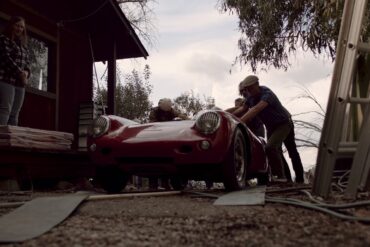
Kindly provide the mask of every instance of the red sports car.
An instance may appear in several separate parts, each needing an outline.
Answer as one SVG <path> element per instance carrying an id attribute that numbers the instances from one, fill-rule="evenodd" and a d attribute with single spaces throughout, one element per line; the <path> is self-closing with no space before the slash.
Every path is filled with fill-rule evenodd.
<path id="1" fill-rule="evenodd" d="M 200 112 L 191 120 L 160 122 L 140 124 L 127 119 L 115 116 L 101 116 L 94 121 L 88 144 L 92 160 L 97 166 L 97 178 L 104 189 L 110 192 L 119 192 L 124 188 L 130 176 L 135 175 L 147 177 L 158 177 L 165 176 L 170 178 L 170 183 L 174 189 L 182 189 L 189 179 L 223 182 L 226 190 L 239 190 L 245 188 L 247 179 L 256 178 L 261 185 L 267 183 L 269 178 L 269 171 L 264 148 L 264 140 L 254 135 L 245 124 L 241 123 L 239 119 L 224 111 L 205 110 Z"/>

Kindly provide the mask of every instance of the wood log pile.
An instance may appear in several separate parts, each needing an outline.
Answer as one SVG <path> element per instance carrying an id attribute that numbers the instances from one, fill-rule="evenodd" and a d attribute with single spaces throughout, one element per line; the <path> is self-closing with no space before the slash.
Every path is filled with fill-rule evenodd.
<path id="1" fill-rule="evenodd" d="M 70 150 L 74 138 L 73 134 L 64 132 L 46 130 L 36 129 L 25 127 L 14 126 L 4 125 L 0 125 L 0 146 L 13 147 L 33 148 L 37 149 L 58 150 Z"/>

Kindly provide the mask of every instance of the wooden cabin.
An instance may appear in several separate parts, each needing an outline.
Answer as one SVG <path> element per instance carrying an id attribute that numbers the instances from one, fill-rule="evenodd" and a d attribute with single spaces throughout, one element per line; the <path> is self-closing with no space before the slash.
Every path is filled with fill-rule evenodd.
<path id="1" fill-rule="evenodd" d="M 11 15 L 21 16 L 25 18 L 29 40 L 37 49 L 33 54 L 33 58 L 36 62 L 32 68 L 32 77 L 26 91 L 25 101 L 19 117 L 19 125 L 32 128 L 72 133 L 75 137 L 71 149 L 77 151 L 78 143 L 79 105 L 93 100 L 93 62 L 104 61 L 108 62 L 108 104 L 107 113 L 114 114 L 114 92 L 116 77 L 116 60 L 130 58 L 147 57 L 148 53 L 115 0 L 54 0 L 50 1 L 40 0 L 0 0 L 0 32 Z M 40 156 L 44 163 L 51 159 L 61 160 L 61 152 L 54 152 L 56 156 L 51 155 L 52 152 L 37 152 L 30 150 L 25 150 L 20 156 L 17 150 L 0 150 L 0 164 L 19 164 L 30 161 L 33 157 Z M 81 163 L 84 159 L 67 157 L 69 163 Z M 34 160 L 35 165 L 41 162 Z"/>

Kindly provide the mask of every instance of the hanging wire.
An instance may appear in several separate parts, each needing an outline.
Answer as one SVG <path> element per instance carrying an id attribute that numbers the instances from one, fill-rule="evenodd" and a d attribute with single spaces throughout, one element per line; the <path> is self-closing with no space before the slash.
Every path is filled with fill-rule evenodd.
<path id="1" fill-rule="evenodd" d="M 308 196 L 311 201 L 317 204 L 322 207 L 337 209 L 351 208 L 365 206 L 369 206 L 370 204 L 370 200 L 360 201 L 349 203 L 335 204 L 331 204 L 325 203 L 321 201 L 314 198 L 310 192 L 306 190 L 301 190 L 301 192 Z"/>
<path id="2" fill-rule="evenodd" d="M 356 221 L 366 223 L 370 223 L 370 217 L 362 217 L 358 216 L 348 215 L 336 210 L 341 209 L 353 208 L 357 207 L 368 206 L 370 205 L 370 200 L 364 201 L 351 203 L 333 204 L 326 203 L 316 199 L 306 190 L 301 190 L 301 188 L 289 188 L 292 190 L 296 190 L 301 192 L 308 196 L 310 201 L 312 202 L 300 200 L 299 199 L 284 197 L 271 196 L 265 195 L 265 202 L 270 203 L 278 203 L 296 206 L 317 211 L 328 214 L 335 217 L 345 220 Z M 214 198 L 218 198 L 221 196 L 209 193 L 202 193 L 191 191 L 184 191 L 185 193 L 189 193 L 204 197 Z M 283 188 L 280 192 L 286 192 Z M 266 194 L 270 193 L 266 190 Z M 271 192 L 277 192 L 276 190 Z"/>
<path id="3" fill-rule="evenodd" d="M 350 170 L 349 170 L 345 172 L 339 179 L 337 183 L 339 186 L 345 189 L 347 187 L 348 183 L 348 178 L 350 173 Z M 346 181 L 343 180 L 347 179 Z"/>
<path id="4" fill-rule="evenodd" d="M 73 19 L 63 20 L 59 21 L 60 24 L 67 23 L 69 23 L 81 21 L 90 17 L 94 15 L 100 11 L 109 1 L 110 3 L 110 0 L 107 0 L 103 2 L 103 3 L 90 13 L 84 16 Z"/>
<path id="5" fill-rule="evenodd" d="M 92 58 L 93 64 L 94 72 L 96 79 L 97 83 L 98 91 L 101 92 L 99 78 L 98 78 L 96 66 L 95 61 L 93 49 L 91 38 L 90 34 L 88 34 L 89 44 Z M 103 96 L 100 92 L 101 108 L 102 106 L 103 115 L 106 115 L 104 104 Z"/>
<path id="6" fill-rule="evenodd" d="M 103 79 L 105 76 L 107 72 L 107 67 L 106 67 L 101 77 L 100 76 L 100 80 L 104 80 Z"/>
<path id="7" fill-rule="evenodd" d="M 329 214 L 330 215 L 345 220 L 357 221 L 366 223 L 370 223 L 370 218 L 366 217 L 361 217 L 346 215 L 327 208 L 322 206 L 321 204 L 315 204 L 295 199 L 282 198 L 278 197 L 272 197 L 266 196 L 266 202 L 275 203 L 279 203 L 297 206 L 318 211 Z M 352 205 L 352 207 L 354 206 L 356 205 Z"/>

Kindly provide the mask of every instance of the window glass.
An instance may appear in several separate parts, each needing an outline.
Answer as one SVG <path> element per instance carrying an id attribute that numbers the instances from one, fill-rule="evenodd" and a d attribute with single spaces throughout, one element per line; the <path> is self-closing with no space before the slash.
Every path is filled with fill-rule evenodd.
<path id="1" fill-rule="evenodd" d="M 29 80 L 28 86 L 39 90 L 46 91 L 48 90 L 48 65 L 49 49 L 48 45 L 44 42 L 40 40 L 33 37 L 29 37 L 29 44 L 28 42 L 29 47 L 30 61 L 31 76 Z"/>

